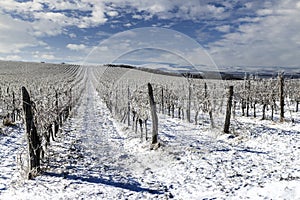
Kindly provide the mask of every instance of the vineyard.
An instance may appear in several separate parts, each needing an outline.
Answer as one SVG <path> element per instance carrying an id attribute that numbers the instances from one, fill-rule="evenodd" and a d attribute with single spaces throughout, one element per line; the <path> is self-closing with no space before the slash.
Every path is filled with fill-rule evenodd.
<path id="1" fill-rule="evenodd" d="M 68 117 L 72 109 L 78 100 L 84 88 L 84 82 L 82 68 L 78 66 L 43 65 L 34 63 L 13 63 L 14 65 L 8 62 L 4 62 L 1 67 L 0 98 L 0 113 L 1 120 L 5 126 L 14 126 L 16 121 L 20 121 L 26 128 L 28 136 L 28 141 L 30 156 L 30 166 L 27 172 L 29 178 L 40 171 L 40 159 L 44 157 L 51 140 L 54 140 L 59 130 L 63 123 Z M 31 116 L 24 116 L 29 108 Z M 27 95 L 26 100 L 23 97 Z"/>
<path id="2" fill-rule="evenodd" d="M 58 198 L 98 198 L 171 199 L 240 198 L 244 197 L 257 198 L 279 198 L 288 195 L 287 199 L 299 198 L 299 169 L 300 152 L 299 145 L 300 113 L 299 109 L 300 95 L 300 80 L 281 73 L 271 78 L 261 78 L 257 75 L 245 74 L 244 80 L 236 80 L 198 79 L 187 73 L 180 76 L 169 76 L 137 69 L 113 65 L 99 66 L 85 66 L 61 64 L 9 62 L 0 62 L 0 147 L 1 167 L 5 173 L 0 176 L 0 194 L 6 197 L 19 195 L 25 191 L 24 199 L 34 196 L 49 199 L 56 193 Z M 274 187 L 278 189 L 276 196 L 265 196 Z"/>
<path id="3" fill-rule="evenodd" d="M 156 74 L 113 66 L 106 68 L 95 68 L 95 75 L 102 78 L 97 81 L 99 94 L 114 117 L 127 125 L 132 126 L 136 133 L 139 125 L 142 131 L 148 120 L 151 120 L 149 97 L 147 85 L 148 82 L 152 84 L 154 92 L 154 98 L 157 105 L 158 112 L 171 118 L 178 118 L 197 125 L 204 122 L 199 120 L 205 116 L 209 116 L 209 120 L 211 128 L 222 128 L 226 114 L 229 86 L 233 86 L 232 105 L 230 112 L 234 116 L 244 116 L 277 121 L 288 121 L 295 122 L 295 117 L 299 111 L 300 93 L 300 83 L 299 79 L 284 78 L 282 74 L 269 79 L 263 79 L 250 75 L 246 75 L 244 80 L 237 81 L 233 81 L 197 79 L 190 78 L 189 74 L 185 74 L 181 77 L 167 77 L 163 75 Z M 146 132 L 148 127 L 145 127 Z"/>

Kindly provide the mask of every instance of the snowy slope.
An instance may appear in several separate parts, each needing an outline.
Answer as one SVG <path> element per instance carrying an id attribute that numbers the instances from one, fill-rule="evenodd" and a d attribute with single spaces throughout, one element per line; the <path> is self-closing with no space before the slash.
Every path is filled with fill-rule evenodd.
<path id="1" fill-rule="evenodd" d="M 65 125 L 58 137 L 51 145 L 48 150 L 49 160 L 45 161 L 47 167 L 44 174 L 32 180 L 24 180 L 20 169 L 22 165 L 17 157 L 23 156 L 26 151 L 24 132 L 23 128 L 3 128 L 6 135 L 0 134 L 0 199 L 172 199 L 290 199 L 300 199 L 300 125 L 287 122 L 279 124 L 274 122 L 248 118 L 239 118 L 239 122 L 245 124 L 234 131 L 239 136 L 223 135 L 219 129 L 211 130 L 208 125 L 193 125 L 177 119 L 170 119 L 163 115 L 159 115 L 159 138 L 162 146 L 156 150 L 150 150 L 149 141 L 141 141 L 140 134 L 112 119 L 109 112 L 100 100 L 92 82 L 88 82 L 86 91 L 79 106 Z"/>

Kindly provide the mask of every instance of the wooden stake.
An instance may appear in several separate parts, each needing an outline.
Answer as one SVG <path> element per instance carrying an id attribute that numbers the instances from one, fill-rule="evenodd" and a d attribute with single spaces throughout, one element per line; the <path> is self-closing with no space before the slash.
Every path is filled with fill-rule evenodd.
<path id="1" fill-rule="evenodd" d="M 157 144 L 158 142 L 158 119 L 156 111 L 156 104 L 154 100 L 153 91 L 152 87 L 150 83 L 148 83 L 148 89 L 150 104 L 152 120 L 152 144 Z"/>
<path id="2" fill-rule="evenodd" d="M 32 102 L 31 102 L 29 94 L 25 87 L 22 87 L 23 105 L 23 109 L 25 116 L 26 129 L 28 145 L 29 153 L 29 167 L 30 171 L 28 175 L 28 179 L 32 179 L 34 175 L 33 172 L 38 173 L 40 170 L 40 162 L 41 142 L 39 136 L 38 136 L 36 127 L 34 121 L 34 115 L 32 109 Z"/>
<path id="3" fill-rule="evenodd" d="M 232 103 L 233 95 L 233 86 L 230 86 L 229 89 L 229 94 L 227 104 L 227 108 L 225 121 L 224 128 L 224 133 L 229 133 L 230 122 L 231 114 Z"/>

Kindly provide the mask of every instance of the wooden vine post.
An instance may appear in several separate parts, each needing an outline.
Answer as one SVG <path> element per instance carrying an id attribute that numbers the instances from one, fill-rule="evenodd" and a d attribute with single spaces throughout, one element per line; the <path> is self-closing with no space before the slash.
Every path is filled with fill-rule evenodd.
<path id="1" fill-rule="evenodd" d="M 127 125 L 130 126 L 130 111 L 131 113 L 130 104 L 130 90 L 128 85 L 127 90 Z"/>
<path id="2" fill-rule="evenodd" d="M 227 104 L 226 116 L 225 120 L 224 129 L 224 133 L 229 133 L 230 122 L 231 114 L 232 103 L 233 95 L 233 86 L 230 86 L 229 89 L 229 94 Z"/>
<path id="3" fill-rule="evenodd" d="M 246 106 L 246 116 L 248 117 L 250 116 L 249 112 L 250 106 L 250 101 L 251 87 L 251 81 L 249 76 L 248 78 L 246 88 L 247 93 Z"/>
<path id="4" fill-rule="evenodd" d="M 57 134 L 59 130 L 59 120 L 60 122 L 59 115 L 59 100 L 58 93 L 56 90 L 55 95 L 55 104 L 56 116 L 56 120 L 54 122 L 54 132 L 56 138 L 57 136 Z"/>
<path id="5" fill-rule="evenodd" d="M 158 143 L 158 120 L 156 108 L 156 104 L 154 100 L 152 84 L 148 83 L 148 89 L 150 105 L 152 120 L 152 143 L 150 144 L 154 145 Z"/>
<path id="6" fill-rule="evenodd" d="M 190 124 L 191 120 L 191 92 L 192 94 L 191 82 L 189 81 L 188 89 L 188 93 L 187 108 L 186 114 L 187 116 L 187 122 L 189 122 Z"/>
<path id="7" fill-rule="evenodd" d="M 279 91 L 280 95 L 279 93 L 280 99 L 280 122 L 283 122 L 284 120 L 284 80 L 283 73 L 282 73 L 280 74 L 279 75 L 279 82 L 280 86 Z"/>
<path id="8" fill-rule="evenodd" d="M 164 114 L 164 90 L 162 86 L 161 91 L 161 113 Z"/>
<path id="9" fill-rule="evenodd" d="M 40 171 L 40 161 L 41 143 L 40 139 L 38 135 L 36 127 L 34 121 L 34 116 L 33 112 L 32 107 L 33 102 L 31 102 L 29 94 L 25 87 L 23 85 L 22 89 L 23 103 L 23 109 L 25 116 L 26 131 L 27 137 L 28 146 L 29 154 L 29 168 L 28 179 L 32 179 L 34 175 Z"/>
<path id="10" fill-rule="evenodd" d="M 17 115 L 16 110 L 16 104 L 15 106 L 16 102 L 14 90 L 12 94 L 13 100 L 12 99 L 13 106 L 12 121 L 15 122 L 16 120 L 16 113 Z"/>

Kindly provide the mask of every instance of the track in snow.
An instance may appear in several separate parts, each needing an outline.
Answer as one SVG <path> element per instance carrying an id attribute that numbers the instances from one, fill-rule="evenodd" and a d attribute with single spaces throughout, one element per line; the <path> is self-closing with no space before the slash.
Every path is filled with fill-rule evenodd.
<path id="1" fill-rule="evenodd" d="M 92 184 L 96 190 L 100 187 L 105 198 L 114 197 L 113 193 L 119 197 L 132 196 L 134 192 L 139 196 L 144 197 L 143 193 L 147 193 L 146 196 L 151 195 L 158 195 L 163 194 L 163 189 L 161 184 L 149 185 L 146 183 L 141 184 L 139 181 L 141 181 L 140 177 L 133 177 L 133 170 L 130 163 L 137 162 L 137 158 L 124 149 L 124 138 L 118 132 L 110 115 L 109 111 L 99 97 L 91 79 L 91 74 L 89 74 L 85 91 L 75 117 L 71 119 L 65 127 L 72 131 L 73 139 L 71 150 L 74 154 L 69 155 L 70 160 L 64 162 L 68 163 L 63 170 L 64 178 L 72 180 L 79 180 L 87 185 Z M 59 174 L 51 173 L 47 175 L 60 176 Z M 109 197 L 104 195 L 110 194 Z"/>
<path id="2" fill-rule="evenodd" d="M 114 123 L 109 111 L 101 100 L 93 84 L 91 72 L 87 71 L 88 76 L 85 90 L 79 103 L 72 116 L 64 125 L 56 140 L 52 142 L 48 150 L 48 154 L 49 160 L 47 161 L 48 169 L 44 169 L 45 173 L 34 180 L 24 182 L 22 177 L 15 177 L 11 184 L 4 185 L 0 185 L 4 191 L 0 193 L 5 198 L 11 198 L 12 194 L 18 196 L 23 195 L 22 199 L 33 198 L 38 198 L 49 199 L 53 198 L 76 199 L 80 198 L 89 199 L 122 199 L 131 197 L 139 199 L 164 197 L 163 186 L 155 181 L 148 183 L 143 181 L 142 176 L 134 176 L 132 165 L 133 161 L 139 163 L 137 158 L 124 148 L 125 138 L 121 137 Z"/>

